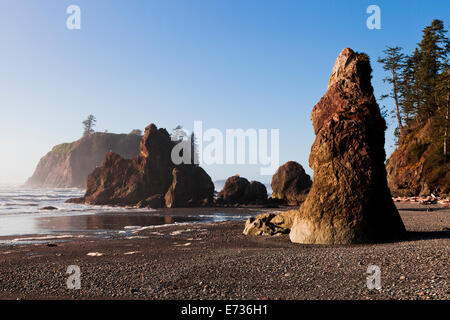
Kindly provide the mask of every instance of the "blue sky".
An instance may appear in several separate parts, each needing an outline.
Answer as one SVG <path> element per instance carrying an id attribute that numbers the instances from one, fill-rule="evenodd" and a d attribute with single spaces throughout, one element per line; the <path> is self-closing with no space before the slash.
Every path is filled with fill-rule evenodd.
<path id="1" fill-rule="evenodd" d="M 420 40 L 422 29 L 437 17 L 450 25 L 450 1 L 334 1 L 178 0 L 139 1 L 135 0 L 39 0 L 0 0 L 1 71 L 0 76 L 1 117 L 0 122 L 0 183 L 22 183 L 32 173 L 39 159 L 49 151 L 53 145 L 78 139 L 82 132 L 81 122 L 92 112 L 98 119 L 97 131 L 128 132 L 135 128 L 143 129 L 149 122 L 170 129 L 179 124 L 192 130 L 194 120 L 202 120 L 204 128 L 280 129 L 280 163 L 296 159 L 312 175 L 308 163 L 309 152 L 314 139 L 310 116 L 311 110 L 325 92 L 334 60 L 344 47 L 367 53 L 372 58 L 374 88 L 377 98 L 388 89 L 380 80 L 385 76 L 376 60 L 386 45 L 400 45 L 409 53 Z M 237 173 L 249 178 L 270 181 L 270 177 L 259 177 L 259 166 L 239 166 L 225 165 L 205 168 L 213 179 L 221 179 Z M 66 9 L 71 3 L 81 7 L 81 30 L 67 30 L 66 25 Z M 366 8 L 373 3 L 381 8 L 381 30 L 369 30 L 366 26 Z M 389 120 L 386 148 L 388 156 L 393 150 L 394 120 Z"/>

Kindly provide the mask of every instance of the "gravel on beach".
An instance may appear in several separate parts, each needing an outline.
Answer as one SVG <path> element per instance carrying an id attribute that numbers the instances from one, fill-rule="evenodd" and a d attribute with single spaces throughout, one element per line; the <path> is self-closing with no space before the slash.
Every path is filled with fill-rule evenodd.
<path id="1" fill-rule="evenodd" d="M 0 247 L 0 299 L 7 299 L 353 299 L 450 299 L 448 283 L 449 265 L 450 209 L 434 205 L 406 204 L 397 203 L 399 210 L 408 232 L 408 239 L 402 242 L 356 245 L 302 245 L 290 243 L 288 235 L 273 237 L 251 237 L 243 235 L 244 221 L 193 224 L 140 229 L 122 238 L 102 239 L 82 238 L 70 241 Z M 67 268 L 72 265 L 79 266 L 81 273 L 81 289 L 67 289 Z M 371 264 L 380 267 L 381 289 L 367 289 L 368 268 Z"/>

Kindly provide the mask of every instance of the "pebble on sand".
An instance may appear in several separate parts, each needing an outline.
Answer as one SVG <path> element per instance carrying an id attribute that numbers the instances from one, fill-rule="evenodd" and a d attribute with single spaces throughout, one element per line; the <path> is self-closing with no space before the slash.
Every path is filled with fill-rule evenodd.
<path id="1" fill-rule="evenodd" d="M 104 253 L 95 252 L 91 252 L 86 254 L 88 255 L 86 256 L 99 257 L 97 256 L 102 256 L 103 254 Z"/>

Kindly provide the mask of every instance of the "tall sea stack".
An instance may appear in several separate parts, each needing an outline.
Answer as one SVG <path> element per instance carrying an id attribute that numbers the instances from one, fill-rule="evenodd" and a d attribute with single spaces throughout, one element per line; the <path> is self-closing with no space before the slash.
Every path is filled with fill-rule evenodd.
<path id="1" fill-rule="evenodd" d="M 347 47 L 339 55 L 333 68 L 327 92 L 313 109 L 311 116 L 316 137 L 309 159 L 310 166 L 315 172 L 310 192 L 296 215 L 290 235 L 291 242 L 314 244 L 344 244 L 386 241 L 403 238 L 405 234 L 405 228 L 391 197 L 387 184 L 385 164 L 384 135 L 386 125 L 374 96 L 371 81 L 371 69 L 368 55 L 357 53 Z"/>

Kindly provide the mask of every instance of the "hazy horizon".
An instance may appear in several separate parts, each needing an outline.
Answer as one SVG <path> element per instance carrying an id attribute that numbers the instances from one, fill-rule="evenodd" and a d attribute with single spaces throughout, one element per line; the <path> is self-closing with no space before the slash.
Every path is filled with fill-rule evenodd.
<path id="1" fill-rule="evenodd" d="M 325 92 L 335 59 L 343 48 L 348 47 L 370 55 L 373 72 L 372 82 L 377 99 L 389 89 L 382 81 L 385 74 L 377 60 L 387 45 L 404 47 L 404 53 L 410 53 L 423 36 L 421 30 L 435 19 L 443 20 L 447 27 L 450 22 L 450 1 L 435 1 L 432 6 L 423 1 L 348 1 L 346 7 L 337 2 L 275 1 L 145 1 L 110 2 L 105 0 L 91 1 L 43 1 L 39 2 L 4 0 L 0 2 L 0 34 L 3 46 L 0 57 L 3 64 L 0 88 L 2 115 L 0 122 L 0 184 L 22 184 L 31 176 L 39 160 L 57 144 L 75 141 L 82 136 L 82 122 L 90 113 L 97 117 L 96 132 L 127 133 L 134 129 L 144 129 L 150 122 L 169 130 L 180 124 L 191 131 L 195 120 L 202 120 L 205 128 L 232 129 L 280 129 L 280 165 L 290 160 L 298 161 L 312 177 L 308 161 L 311 146 L 315 138 L 310 118 L 311 110 Z M 237 173 L 251 180 L 270 182 L 271 176 L 259 176 L 260 165 L 215 165 L 204 167 L 214 180 L 224 179 Z M 81 30 L 68 30 L 66 26 L 66 7 L 76 3 L 81 9 Z M 381 9 L 381 30 L 368 30 L 366 7 L 376 3 Z M 394 149 L 394 120 L 389 118 L 385 149 L 388 157 Z M 377 101 L 390 109 L 393 101 Z"/>

